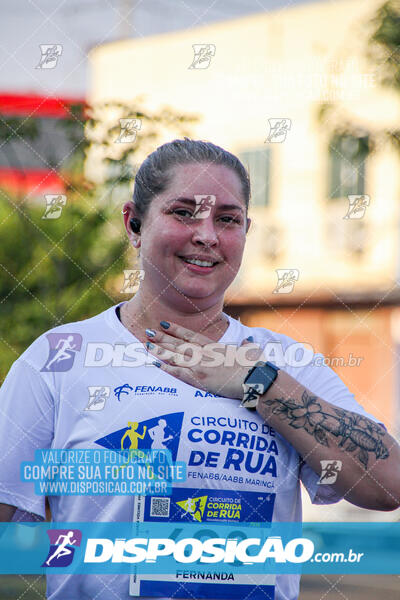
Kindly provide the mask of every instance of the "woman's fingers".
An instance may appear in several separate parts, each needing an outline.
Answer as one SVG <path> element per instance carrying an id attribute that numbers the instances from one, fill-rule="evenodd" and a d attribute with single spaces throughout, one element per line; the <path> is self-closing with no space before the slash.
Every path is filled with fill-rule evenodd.
<path id="1" fill-rule="evenodd" d="M 185 368 L 167 363 L 159 363 L 155 366 L 157 366 L 162 370 L 177 378 L 186 383 L 200 389 L 207 389 L 202 386 L 201 382 L 197 381 L 190 369 Z"/>
<path id="2" fill-rule="evenodd" d="M 152 341 L 146 343 L 146 348 L 157 358 L 174 365 L 179 365 L 183 367 L 193 366 L 193 365 L 200 357 L 200 347 L 184 342 L 173 343 L 165 342 L 158 342 Z M 194 357 L 196 361 L 192 361 Z"/>
<path id="3" fill-rule="evenodd" d="M 239 347 L 235 344 L 221 344 L 217 342 L 210 342 L 202 346 L 196 343 L 183 341 L 160 332 L 156 332 L 146 344 L 148 350 L 160 358 L 185 367 L 191 367 L 196 371 L 197 367 L 206 367 L 211 368 L 224 366 L 237 367 L 246 366 L 250 367 L 258 360 L 262 359 L 262 348 L 257 344 L 248 340 L 243 340 Z"/>
<path id="4" fill-rule="evenodd" d="M 189 366 L 183 358 L 184 357 L 192 359 L 191 364 L 195 364 L 193 361 L 195 355 L 197 361 L 201 361 L 202 350 L 202 346 L 201 342 L 206 345 L 210 343 L 209 338 L 195 333 L 185 328 L 172 324 L 168 324 L 169 328 L 163 327 L 163 330 L 157 331 L 153 329 L 146 329 L 145 332 L 149 341 L 145 344 L 149 351 L 156 353 L 159 358 L 179 363 L 185 366 Z M 177 337 L 179 333 L 184 337 Z M 175 332 L 175 336 L 169 334 Z M 166 325 L 167 322 L 160 322 Z M 168 333 L 164 331 L 167 329 Z"/>
<path id="5" fill-rule="evenodd" d="M 250 338 L 245 339 L 238 345 L 226 345 L 215 342 L 208 342 L 202 346 L 194 342 L 194 336 L 190 336 L 190 341 L 185 341 L 180 338 L 173 338 L 168 334 L 153 331 L 146 345 L 153 356 L 164 363 L 157 363 L 158 367 L 192 386 L 231 398 L 242 398 L 243 392 L 242 384 L 249 369 L 259 360 L 263 349 Z"/>
<path id="6" fill-rule="evenodd" d="M 175 354 L 177 353 L 175 345 L 165 343 L 163 344 L 159 343 L 155 341 L 150 341 L 145 344 L 148 351 L 153 355 L 163 360 L 167 360 Z"/>
<path id="7" fill-rule="evenodd" d="M 164 332 L 178 339 L 196 344 L 203 345 L 211 342 L 212 340 L 206 336 L 200 333 L 195 332 L 180 325 L 178 325 L 172 322 L 161 321 L 160 326 Z"/>
<path id="8" fill-rule="evenodd" d="M 259 360 L 263 360 L 263 351 L 259 344 L 253 342 L 253 338 L 247 338 L 242 341 L 240 345 L 241 351 L 241 358 L 245 366 L 249 360 L 250 364 Z"/>

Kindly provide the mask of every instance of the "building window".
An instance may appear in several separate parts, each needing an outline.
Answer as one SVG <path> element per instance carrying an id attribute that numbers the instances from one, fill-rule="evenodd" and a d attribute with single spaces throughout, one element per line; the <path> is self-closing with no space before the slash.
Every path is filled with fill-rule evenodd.
<path id="1" fill-rule="evenodd" d="M 268 206 L 269 198 L 270 157 L 270 151 L 267 147 L 261 149 L 257 149 L 244 151 L 239 154 L 239 157 L 249 172 L 251 185 L 251 206 Z"/>
<path id="2" fill-rule="evenodd" d="M 349 195 L 365 193 L 365 163 L 368 152 L 368 137 L 356 137 L 349 135 L 343 135 L 339 136 L 335 136 L 331 142 L 329 149 L 330 169 L 330 198 L 344 198 Z"/>

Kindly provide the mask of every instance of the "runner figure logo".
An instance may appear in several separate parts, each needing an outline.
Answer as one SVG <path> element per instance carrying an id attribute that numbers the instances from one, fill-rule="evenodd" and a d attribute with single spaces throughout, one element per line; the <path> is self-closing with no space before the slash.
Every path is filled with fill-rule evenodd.
<path id="1" fill-rule="evenodd" d="M 242 384 L 243 392 L 243 399 L 241 405 L 246 408 L 256 408 L 258 404 L 259 397 L 263 394 L 265 390 L 265 386 L 261 383 L 255 383 L 247 384 Z"/>
<path id="2" fill-rule="evenodd" d="M 43 372 L 64 372 L 69 370 L 72 368 L 74 361 L 76 352 L 81 350 L 82 342 L 82 335 L 75 333 L 50 333 L 46 335 L 49 343 L 49 355 L 45 364 L 41 370 Z"/>
<path id="3" fill-rule="evenodd" d="M 135 270 L 129 269 L 124 270 L 124 280 L 123 285 L 119 293 L 127 293 L 129 294 L 134 293 L 139 289 L 140 283 L 144 278 L 145 273 L 144 270 L 134 269 Z"/>
<path id="4" fill-rule="evenodd" d="M 370 195 L 348 195 L 349 204 L 347 213 L 342 219 L 360 219 L 364 217 L 366 209 L 370 204 Z"/>
<path id="5" fill-rule="evenodd" d="M 58 60 L 62 53 L 63 47 L 59 44 L 41 44 L 40 47 L 41 54 L 41 58 L 39 64 L 35 67 L 38 69 L 52 69 L 56 67 Z"/>
<path id="6" fill-rule="evenodd" d="M 46 194 L 45 197 L 46 203 L 46 207 L 44 215 L 43 213 L 42 219 L 56 219 L 60 217 L 62 212 L 63 207 L 66 205 L 67 197 L 66 195 L 62 195 Z"/>
<path id="7" fill-rule="evenodd" d="M 147 420 L 139 421 L 133 419 L 127 422 L 127 426 L 121 429 L 112 432 L 101 438 L 95 440 L 95 443 L 105 448 L 119 451 L 124 450 L 128 450 L 132 451 L 139 450 L 170 450 L 172 460 L 176 460 L 183 417 L 183 412 L 164 414 Z"/>
<path id="8" fill-rule="evenodd" d="M 108 398 L 110 394 L 110 386 L 88 386 L 89 400 L 85 410 L 96 411 L 104 410 L 103 409 Z"/>
<path id="9" fill-rule="evenodd" d="M 141 130 L 142 124 L 142 120 L 132 117 L 127 118 L 120 118 L 120 133 L 118 137 L 115 141 L 115 143 L 131 143 L 135 142 L 138 129 Z"/>
<path id="10" fill-rule="evenodd" d="M 324 484 L 329 485 L 335 483 L 337 479 L 339 473 L 342 467 L 342 462 L 339 460 L 320 460 L 322 470 L 318 484 Z"/>
<path id="11" fill-rule="evenodd" d="M 71 565 L 74 555 L 75 549 L 80 546 L 82 538 L 82 532 L 77 529 L 73 529 L 69 530 L 65 529 L 52 529 L 47 531 L 50 542 L 50 546 L 48 554 L 44 562 L 41 566 L 44 567 L 65 567 Z"/>
<path id="12" fill-rule="evenodd" d="M 273 293 L 278 293 L 282 294 L 286 293 L 290 293 L 293 291 L 295 283 L 299 278 L 299 269 L 276 269 L 278 280 L 276 288 L 273 291 Z"/>
<path id="13" fill-rule="evenodd" d="M 208 496 L 202 496 L 194 498 L 188 498 L 185 500 L 176 502 L 177 505 L 185 511 L 181 514 L 181 518 L 185 517 L 186 515 L 190 515 L 194 521 L 202 522 L 202 520 Z"/>
<path id="14" fill-rule="evenodd" d="M 216 48 L 214 44 L 193 44 L 192 46 L 194 53 L 193 61 L 189 67 L 189 69 L 206 69 L 210 64 L 212 56 L 215 56 Z"/>
<path id="15" fill-rule="evenodd" d="M 195 195 L 196 208 L 192 216 L 192 218 L 204 219 L 208 217 L 211 211 L 211 206 L 215 205 L 216 199 L 216 195 Z"/>
<path id="16" fill-rule="evenodd" d="M 291 119 L 287 118 L 272 118 L 268 119 L 269 127 L 269 134 L 265 141 L 271 143 L 280 143 L 285 141 L 287 134 L 291 127 Z"/>

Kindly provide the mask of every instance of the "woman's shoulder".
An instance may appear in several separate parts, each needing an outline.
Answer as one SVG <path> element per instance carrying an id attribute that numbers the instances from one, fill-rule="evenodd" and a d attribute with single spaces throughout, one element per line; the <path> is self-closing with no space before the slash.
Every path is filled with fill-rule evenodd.
<path id="1" fill-rule="evenodd" d="M 297 375 L 302 371 L 308 375 L 310 365 L 312 364 L 314 356 L 314 351 L 310 344 L 304 341 L 300 341 L 280 332 L 263 327 L 252 327 L 244 325 L 238 320 L 232 318 L 232 329 L 231 339 L 223 340 L 227 343 L 239 344 L 245 339 L 251 336 L 253 342 L 259 346 L 263 352 L 263 359 L 271 362 L 277 366 L 286 369 L 289 373 L 293 367 Z"/>
<path id="2" fill-rule="evenodd" d="M 262 344 L 266 344 L 267 342 L 276 343 L 280 343 L 286 347 L 292 344 L 296 344 L 303 343 L 283 333 L 263 327 L 255 326 L 248 326 L 244 324 L 238 319 L 229 316 L 232 327 L 232 334 L 236 337 L 241 340 L 246 338 L 252 336 L 255 343 Z"/>
<path id="3" fill-rule="evenodd" d="M 43 358 L 57 353 L 80 351 L 85 338 L 105 331 L 105 326 L 115 310 L 115 305 L 98 314 L 78 320 L 61 324 L 49 329 L 36 338 L 17 359 L 28 363 L 33 367 L 38 368 L 41 363 L 43 363 Z"/>

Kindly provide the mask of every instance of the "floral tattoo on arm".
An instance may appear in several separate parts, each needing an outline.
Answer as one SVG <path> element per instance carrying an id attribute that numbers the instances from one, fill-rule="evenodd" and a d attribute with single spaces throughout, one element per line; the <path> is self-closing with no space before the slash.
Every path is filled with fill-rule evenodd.
<path id="1" fill-rule="evenodd" d="M 272 407 L 272 413 L 279 416 L 283 420 L 288 420 L 290 426 L 296 429 L 302 428 L 315 438 L 317 442 L 329 448 L 329 433 L 341 439 L 338 445 L 348 452 L 354 452 L 361 463 L 366 469 L 368 465 L 369 453 L 374 453 L 377 459 L 385 459 L 389 457 L 389 450 L 383 443 L 381 438 L 386 434 L 383 427 L 358 414 L 338 408 L 332 407 L 333 413 L 324 411 L 316 396 L 310 396 L 305 389 L 299 402 L 292 399 L 279 398 L 262 400 L 265 405 Z"/>

